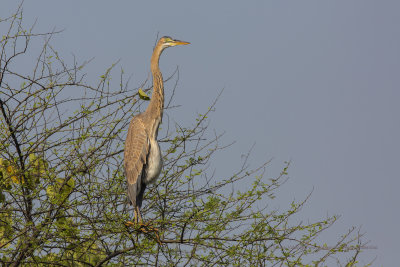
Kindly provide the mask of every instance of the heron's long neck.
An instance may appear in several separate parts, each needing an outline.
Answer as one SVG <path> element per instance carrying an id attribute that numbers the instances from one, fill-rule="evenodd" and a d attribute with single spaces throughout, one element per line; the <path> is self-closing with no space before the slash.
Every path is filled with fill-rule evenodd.
<path id="1" fill-rule="evenodd" d="M 164 101 L 164 97 L 163 78 L 159 68 L 159 59 L 162 52 L 161 47 L 157 46 L 156 47 L 151 58 L 151 70 L 153 78 L 153 91 L 150 102 L 148 106 L 146 111 L 150 117 L 159 121 L 160 124 L 162 117 L 163 113 Z"/>

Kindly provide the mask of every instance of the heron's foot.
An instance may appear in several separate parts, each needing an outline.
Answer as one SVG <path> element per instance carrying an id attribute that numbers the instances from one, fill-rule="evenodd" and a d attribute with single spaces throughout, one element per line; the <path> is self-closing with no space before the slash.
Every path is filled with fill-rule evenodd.
<path id="1" fill-rule="evenodd" d="M 159 232 L 158 228 L 147 226 L 145 228 L 141 228 L 144 230 L 148 232 L 152 232 L 159 233 Z"/>
<path id="2" fill-rule="evenodd" d="M 141 231 L 146 233 L 156 231 L 158 231 L 158 229 L 153 227 L 151 227 L 151 222 L 147 222 L 147 223 L 140 222 L 139 224 L 138 222 L 139 227 L 139 231 L 140 229 Z"/>
<path id="3" fill-rule="evenodd" d="M 151 222 L 144 223 L 142 222 L 140 223 L 139 224 L 139 230 L 144 233 L 149 233 L 153 232 L 155 234 L 156 240 L 159 245 L 162 245 L 159 235 L 159 231 L 158 228 L 157 228 L 150 226 L 151 224 Z"/>
<path id="4" fill-rule="evenodd" d="M 134 227 L 135 223 L 131 221 L 127 221 L 125 224 L 125 226 L 132 227 Z"/>
<path id="5" fill-rule="evenodd" d="M 136 228 L 142 231 L 142 230 L 146 230 L 150 227 L 148 227 L 149 223 L 145 224 L 141 222 L 136 222 L 128 221 L 123 224 L 128 227 Z"/>
<path id="6" fill-rule="evenodd" d="M 156 242 L 161 246 L 162 244 L 159 233 L 159 229 L 151 226 L 151 223 L 153 222 L 150 221 L 146 223 L 140 222 L 136 222 L 128 221 L 124 223 L 125 226 L 134 228 L 137 231 L 147 234 L 154 233 Z"/>

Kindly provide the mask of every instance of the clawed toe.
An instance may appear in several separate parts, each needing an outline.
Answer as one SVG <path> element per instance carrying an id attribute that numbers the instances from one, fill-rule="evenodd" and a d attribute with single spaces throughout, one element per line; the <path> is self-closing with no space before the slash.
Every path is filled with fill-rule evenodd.
<path id="1" fill-rule="evenodd" d="M 154 232 L 156 238 L 155 238 L 158 244 L 162 245 L 162 243 L 159 236 L 159 229 L 151 226 L 151 221 L 146 223 L 143 223 L 143 221 L 134 223 L 135 222 L 129 221 L 128 221 L 124 223 L 125 226 L 135 228 L 136 230 L 146 234 L 153 232 Z"/>
<path id="2" fill-rule="evenodd" d="M 134 227 L 135 224 L 133 222 L 129 221 L 128 220 L 125 224 L 125 226 L 132 227 Z"/>

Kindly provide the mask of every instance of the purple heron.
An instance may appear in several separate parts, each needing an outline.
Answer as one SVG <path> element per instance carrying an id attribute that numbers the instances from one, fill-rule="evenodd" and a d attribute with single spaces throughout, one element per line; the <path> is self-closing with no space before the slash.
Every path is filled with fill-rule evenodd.
<path id="1" fill-rule="evenodd" d="M 140 210 L 142 204 L 144 192 L 148 184 L 154 183 L 158 177 L 161 171 L 163 163 L 160 148 L 157 141 L 157 137 L 159 126 L 162 120 L 164 104 L 164 95 L 163 78 L 159 68 L 159 59 L 164 49 L 173 46 L 190 44 L 188 42 L 180 41 L 164 35 L 158 42 L 153 52 L 151 59 L 151 70 L 153 78 L 153 93 L 149 105 L 145 111 L 133 117 L 130 123 L 125 144 L 124 157 L 124 165 L 128 186 L 128 196 L 131 203 L 134 208 L 135 223 L 143 224 L 143 222 Z M 132 224 L 131 221 L 126 224 Z"/>

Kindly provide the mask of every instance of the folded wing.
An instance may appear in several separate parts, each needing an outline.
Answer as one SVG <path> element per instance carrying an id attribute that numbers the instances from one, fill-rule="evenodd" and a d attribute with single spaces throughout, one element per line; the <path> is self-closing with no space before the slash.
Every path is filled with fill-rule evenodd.
<path id="1" fill-rule="evenodd" d="M 137 198 L 141 191 L 142 183 L 143 172 L 144 172 L 147 159 L 150 149 L 150 145 L 149 138 L 144 126 L 140 117 L 134 117 L 131 122 L 129 127 L 127 136 L 125 144 L 124 159 L 124 163 L 125 171 L 127 179 L 128 187 L 128 196 L 133 206 L 135 207 Z"/>

